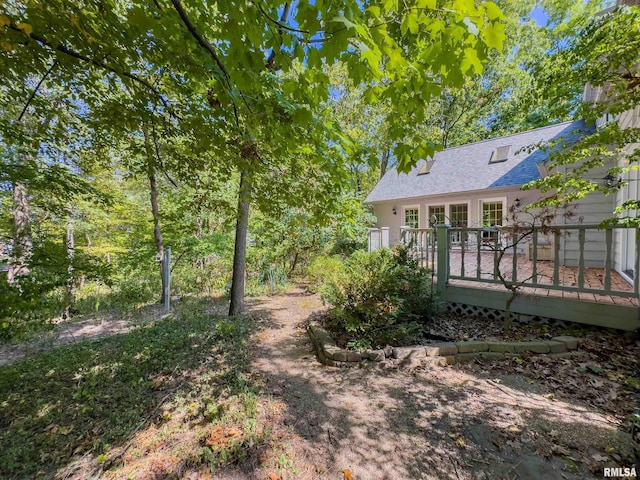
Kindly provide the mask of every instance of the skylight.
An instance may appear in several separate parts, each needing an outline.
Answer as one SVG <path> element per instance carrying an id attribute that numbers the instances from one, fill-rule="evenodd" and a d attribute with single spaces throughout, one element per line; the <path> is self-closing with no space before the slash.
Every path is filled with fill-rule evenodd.
<path id="1" fill-rule="evenodd" d="M 510 148 L 510 144 L 506 146 L 502 146 L 495 149 L 491 154 L 490 163 L 494 163 L 506 161 L 508 158 Z"/>
<path id="2" fill-rule="evenodd" d="M 429 173 L 432 166 L 435 163 L 432 159 L 431 161 L 426 161 L 422 167 L 420 169 L 418 173 L 418 175 L 423 175 Z"/>

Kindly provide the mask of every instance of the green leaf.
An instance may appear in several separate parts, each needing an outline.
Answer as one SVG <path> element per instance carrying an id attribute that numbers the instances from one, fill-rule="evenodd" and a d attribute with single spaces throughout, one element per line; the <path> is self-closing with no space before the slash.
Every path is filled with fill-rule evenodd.
<path id="1" fill-rule="evenodd" d="M 380 17 L 381 13 L 381 8 L 378 6 L 374 5 L 367 7 L 367 11 L 369 11 L 373 16 L 377 18 Z"/>
<path id="2" fill-rule="evenodd" d="M 470 69 L 473 68 L 476 74 L 480 74 L 483 70 L 483 66 L 478 57 L 475 48 L 466 48 L 464 51 L 464 55 L 461 64 L 461 68 L 462 72 L 466 72 Z"/>
<path id="3" fill-rule="evenodd" d="M 436 0 L 418 0 L 416 3 L 416 7 L 420 9 L 436 9 Z"/>
<path id="4" fill-rule="evenodd" d="M 297 109 L 296 109 L 293 115 L 293 121 L 300 124 L 305 124 L 309 122 L 313 118 L 312 113 L 308 110 L 304 108 L 299 108 Z"/>
<path id="5" fill-rule="evenodd" d="M 481 3 L 481 8 L 484 9 L 489 20 L 504 19 L 505 16 L 497 4 L 491 1 Z"/>
<path id="6" fill-rule="evenodd" d="M 504 34 L 505 26 L 503 23 L 493 22 L 484 29 L 483 36 L 488 48 L 494 48 L 499 51 L 502 51 L 504 42 L 507 37 L 505 33 Z"/>
<path id="7" fill-rule="evenodd" d="M 406 18 L 408 28 L 411 34 L 417 34 L 419 31 L 418 16 L 416 12 L 412 11 Z"/>
<path id="8" fill-rule="evenodd" d="M 467 15 L 476 12 L 476 8 L 475 5 L 474 0 L 455 0 L 453 5 L 453 9 L 462 15 Z"/>
<path id="9" fill-rule="evenodd" d="M 344 24 L 347 28 L 347 29 L 351 29 L 356 27 L 356 24 L 347 19 L 344 15 L 339 15 L 333 18 L 334 23 L 335 22 Z"/>
<path id="10" fill-rule="evenodd" d="M 396 0 L 384 0 L 383 6 L 385 13 L 389 13 L 398 9 L 398 1 Z"/>

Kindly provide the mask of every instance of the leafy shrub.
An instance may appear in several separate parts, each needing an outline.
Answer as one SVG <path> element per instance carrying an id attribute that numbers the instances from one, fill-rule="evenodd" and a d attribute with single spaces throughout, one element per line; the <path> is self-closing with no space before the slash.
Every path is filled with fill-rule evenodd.
<path id="1" fill-rule="evenodd" d="M 307 268 L 306 273 L 306 278 L 310 283 L 308 290 L 314 292 L 318 291 L 319 287 L 325 283 L 335 279 L 344 268 L 343 261 L 339 255 L 330 255 L 332 256 L 321 255 L 314 259 Z"/>
<path id="2" fill-rule="evenodd" d="M 381 346 L 388 343 L 402 342 L 409 337 L 419 336 L 431 315 L 435 311 L 437 302 L 430 277 L 430 271 L 418 265 L 403 247 L 397 247 L 392 250 L 384 249 L 372 252 L 357 251 L 345 261 L 344 269 L 320 289 L 322 297 L 330 306 L 329 313 L 332 319 L 327 327 L 336 333 L 351 338 L 352 344 L 358 347 Z"/>

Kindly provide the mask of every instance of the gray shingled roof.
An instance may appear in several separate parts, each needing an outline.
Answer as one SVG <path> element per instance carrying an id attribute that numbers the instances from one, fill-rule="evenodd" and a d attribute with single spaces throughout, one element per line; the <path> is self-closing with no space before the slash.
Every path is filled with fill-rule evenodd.
<path id="1" fill-rule="evenodd" d="M 447 149 L 435 154 L 435 161 L 427 174 L 417 175 L 426 160 L 419 160 L 415 168 L 408 174 L 398 174 L 394 168 L 388 171 L 364 201 L 370 203 L 423 196 L 470 191 L 509 186 L 518 186 L 541 177 L 536 164 L 547 159 L 549 152 L 540 150 L 518 152 L 524 147 L 564 137 L 573 138 L 576 133 L 589 131 L 583 120 L 574 122 L 567 122 L 511 135 L 496 138 Z M 510 145 L 509 155 L 506 161 L 495 163 L 488 163 L 495 148 Z"/>

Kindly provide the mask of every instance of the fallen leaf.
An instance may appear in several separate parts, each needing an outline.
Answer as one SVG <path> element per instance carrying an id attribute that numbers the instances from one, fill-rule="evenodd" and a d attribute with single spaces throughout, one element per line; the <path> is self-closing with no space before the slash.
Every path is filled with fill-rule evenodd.
<path id="1" fill-rule="evenodd" d="M 598 454 L 593 455 L 592 459 L 597 462 L 605 462 L 609 461 L 609 457 L 598 453 Z"/>
<path id="2" fill-rule="evenodd" d="M 557 455 L 566 456 L 570 456 L 571 452 L 567 449 L 563 447 L 558 445 L 554 445 L 552 448 L 552 452 Z"/>
<path id="3" fill-rule="evenodd" d="M 351 471 L 347 469 L 345 469 L 343 470 L 344 480 L 353 480 L 353 477 Z"/>
<path id="4" fill-rule="evenodd" d="M 268 475 L 268 479 L 271 480 L 281 480 L 281 476 L 280 478 L 276 473 L 272 472 Z"/>

